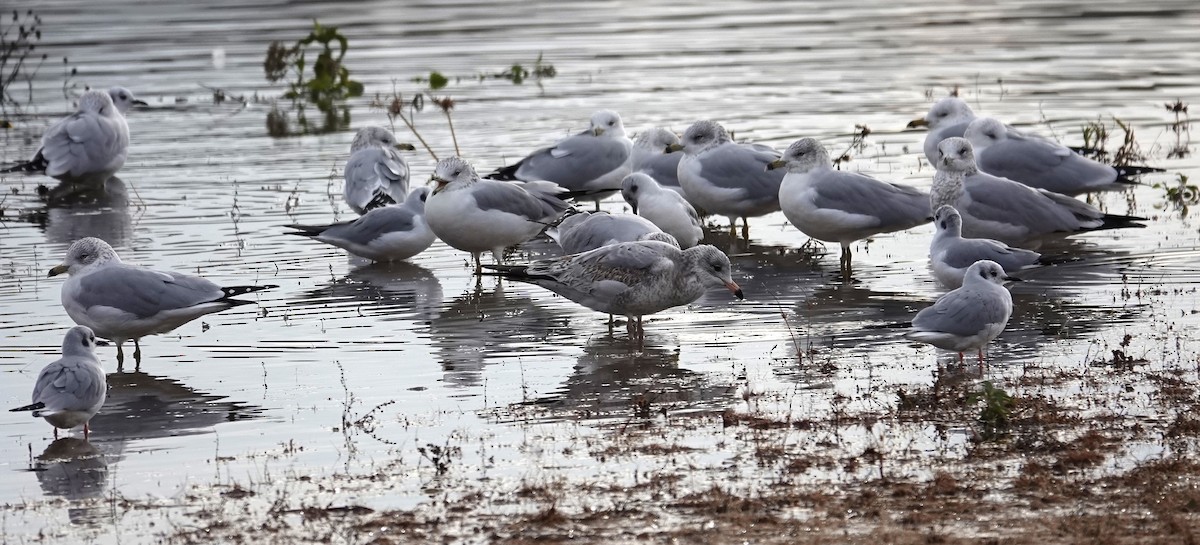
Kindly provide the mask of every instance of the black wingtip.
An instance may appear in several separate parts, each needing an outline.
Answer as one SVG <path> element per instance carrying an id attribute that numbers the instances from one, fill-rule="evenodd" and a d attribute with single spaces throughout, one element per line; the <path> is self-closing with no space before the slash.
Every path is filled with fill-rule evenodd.
<path id="1" fill-rule="evenodd" d="M 29 405 L 12 409 L 8 412 L 23 412 L 39 410 L 45 408 L 45 403 L 41 402 L 37 402 Z"/>
<path id="2" fill-rule="evenodd" d="M 48 162 L 39 151 L 34 158 L 27 162 L 19 163 L 1 170 L 0 173 L 25 172 L 31 173 L 44 172 L 48 166 Z"/>
<path id="3" fill-rule="evenodd" d="M 390 195 L 381 191 L 374 194 L 372 198 L 364 207 L 364 213 L 377 208 L 396 204 L 396 202 Z"/>
<path id="4" fill-rule="evenodd" d="M 297 230 L 290 232 L 286 232 L 285 234 L 309 237 L 314 237 L 319 235 L 329 228 L 329 225 L 313 225 L 290 224 L 281 226 L 284 228 Z"/>
<path id="5" fill-rule="evenodd" d="M 221 287 L 225 299 L 256 292 L 280 287 L 277 285 L 263 285 L 261 286 L 241 286 Z"/>
<path id="6" fill-rule="evenodd" d="M 511 165 L 499 168 L 487 175 L 487 178 L 502 181 L 516 181 L 520 180 L 516 177 L 516 173 L 523 162 L 518 162 Z"/>
<path id="7" fill-rule="evenodd" d="M 1165 172 L 1165 169 L 1158 168 L 1141 165 L 1131 165 L 1127 166 L 1115 166 L 1120 181 L 1124 183 L 1137 183 L 1130 180 L 1121 180 L 1121 178 L 1127 178 L 1133 176 L 1138 176 L 1143 174 Z"/>

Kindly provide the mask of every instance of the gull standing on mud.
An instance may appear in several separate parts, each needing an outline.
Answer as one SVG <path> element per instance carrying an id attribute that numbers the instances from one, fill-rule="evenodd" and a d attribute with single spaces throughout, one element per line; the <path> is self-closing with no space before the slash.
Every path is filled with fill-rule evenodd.
<path id="1" fill-rule="evenodd" d="M 599 110 L 591 116 L 589 129 L 560 141 L 553 146 L 537 150 L 515 164 L 501 168 L 490 174 L 489 178 L 497 180 L 550 181 L 587 200 L 594 200 L 599 211 L 599 201 L 620 189 L 620 182 L 630 171 L 632 143 L 627 137 L 620 116 L 612 110 Z"/>
<path id="2" fill-rule="evenodd" d="M 731 277 L 731 263 L 726 255 L 711 245 L 702 245 L 685 250 L 657 241 L 641 241 L 609 245 L 585 253 L 537 261 L 524 265 L 488 265 L 501 277 L 536 284 L 591 309 L 609 314 L 627 316 L 629 334 L 642 336 L 642 316 L 693 302 L 701 297 L 709 287 L 725 287 L 741 300 L 744 294 Z"/>
<path id="3" fill-rule="evenodd" d="M 650 176 L 664 188 L 682 194 L 682 189 L 679 184 L 678 173 L 678 164 L 684 153 L 677 151 L 672 151 L 673 147 L 682 149 L 679 138 L 672 130 L 659 127 L 654 127 L 641 133 L 634 142 L 631 166 L 632 172 L 642 172 Z"/>
<path id="4" fill-rule="evenodd" d="M 748 217 L 760 216 L 779 210 L 779 188 L 784 175 L 783 171 L 767 171 L 767 165 L 781 157 L 779 152 L 767 146 L 735 143 L 725 129 L 716 122 L 705 120 L 695 122 L 684 133 L 681 146 L 685 154 L 679 163 L 678 176 L 685 195 L 694 207 L 711 214 L 726 216 L 730 221 L 730 235 L 736 239 L 736 218 L 743 218 L 743 238 L 748 238 Z"/>
<path id="5" fill-rule="evenodd" d="M 106 376 L 94 352 L 96 338 L 92 330 L 84 326 L 76 326 L 67 331 L 63 341 L 61 358 L 47 365 L 39 374 L 32 393 L 32 404 L 10 410 L 10 412 L 32 411 L 32 416 L 43 418 L 54 427 L 54 438 L 58 440 L 58 429 L 70 429 L 83 425 L 84 439 L 88 439 L 89 431 L 88 423 L 104 404 L 107 392 Z"/>
<path id="6" fill-rule="evenodd" d="M 929 163 L 936 166 L 940 159 L 938 151 L 938 144 L 946 138 L 955 137 L 962 137 L 969 123 L 977 117 L 966 102 L 956 96 L 951 96 L 939 100 L 932 105 L 924 117 L 915 119 L 908 123 L 907 128 L 928 127 L 928 133 L 923 144 L 923 151 Z"/>
<path id="7" fill-rule="evenodd" d="M 781 209 L 789 221 L 803 233 L 818 240 L 839 243 L 841 247 L 841 271 L 848 280 L 851 269 L 851 243 L 877 234 L 905 230 L 931 221 L 929 195 L 909 186 L 884 182 L 862 174 L 832 169 L 827 150 L 813 138 L 803 138 L 788 147 L 782 158 L 771 163 L 768 169 L 787 168 L 779 193 Z"/>
<path id="8" fill-rule="evenodd" d="M 134 360 L 140 364 L 140 338 L 151 335 L 165 333 L 201 316 L 252 302 L 231 297 L 277 287 L 273 285 L 222 287 L 202 278 L 172 271 L 159 271 L 123 263 L 113 248 L 100 238 L 86 237 L 72 243 L 62 264 L 51 268 L 49 277 L 68 272 L 70 276 L 61 289 L 62 304 L 68 315 L 78 324 L 89 327 L 99 336 L 116 342 L 118 364 L 124 363 L 123 342 L 133 340 L 135 345 Z"/>
<path id="9" fill-rule="evenodd" d="M 679 193 L 665 188 L 649 175 L 641 172 L 636 172 L 623 179 L 621 194 L 625 201 L 631 206 L 633 213 L 645 218 L 665 232 L 673 236 L 678 242 L 680 247 L 685 249 L 696 245 L 703 237 L 702 223 L 694 207 Z"/>
<path id="10" fill-rule="evenodd" d="M 1007 274 L 1038 264 L 1041 255 L 1033 251 L 1011 247 L 995 240 L 979 238 L 962 238 L 962 217 L 952 205 L 942 205 L 935 212 L 934 217 L 935 233 L 930 244 L 930 261 L 934 277 L 947 288 L 954 289 L 962 285 L 964 276 L 968 267 L 980 260 L 988 260 L 998 263 Z"/>
<path id="11" fill-rule="evenodd" d="M 1036 188 L 1072 196 L 1095 191 L 1122 190 L 1138 183 L 1127 177 L 1150 172 L 1161 172 L 1161 169 L 1143 166 L 1113 167 L 1080 155 L 1066 147 L 1046 139 L 1023 134 L 993 118 L 980 117 L 970 122 L 963 135 L 973 146 L 979 170 Z"/>
<path id="12" fill-rule="evenodd" d="M 1072 197 L 1027 186 L 1014 181 L 979 172 L 971 145 L 965 138 L 951 137 L 938 144 L 939 158 L 931 192 L 931 206 L 935 209 L 947 204 L 954 206 L 962 217 L 962 232 L 964 236 L 974 238 L 992 238 L 1010 244 L 1034 243 L 1044 237 L 1059 237 L 1087 231 L 1122 228 L 1145 227 L 1140 217 L 1107 214 L 1092 206 Z"/>
<path id="13" fill-rule="evenodd" d="M 570 206 L 556 196 L 551 184 L 544 182 L 533 182 L 521 184 L 492 180 L 480 179 L 473 167 L 464 158 L 450 157 L 437 162 L 432 179 L 437 184 L 426 203 L 426 221 L 437 237 L 452 247 L 472 254 L 476 275 L 481 272 L 480 254 L 485 251 L 491 251 L 496 263 L 502 263 L 504 249 L 531 239 L 557 220 Z"/>
<path id="14" fill-rule="evenodd" d="M 129 142 L 129 129 L 123 113 L 133 104 L 144 104 L 123 88 L 114 88 L 110 91 L 90 90 L 81 95 L 76 112 L 50 126 L 43 135 L 41 146 L 30 161 L 6 169 L 2 172 L 26 171 L 31 172 L 42 172 L 66 184 L 85 185 L 101 185 L 123 167 L 127 157 Z M 113 95 L 120 99 L 119 103 L 114 102 Z"/>
<path id="15" fill-rule="evenodd" d="M 431 189 L 427 187 L 419 187 L 412 190 L 402 203 L 374 208 L 355 220 L 325 225 L 308 225 L 292 224 L 285 227 L 298 230 L 289 234 L 308 237 L 344 249 L 350 253 L 377 262 L 388 262 L 404 260 L 419 254 L 430 246 L 436 238 L 424 218 L 425 204 Z"/>
<path id="16" fill-rule="evenodd" d="M 371 126 L 358 130 L 351 144 L 351 153 L 344 170 L 343 196 L 345 201 L 356 213 L 361 214 L 378 207 L 402 202 L 408 193 L 410 172 L 407 163 L 398 150 L 413 150 L 412 145 L 398 143 L 390 131 L 381 127 Z"/>
<path id="17" fill-rule="evenodd" d="M 678 246 L 674 239 L 664 233 L 655 225 L 649 221 L 636 215 L 580 212 L 566 217 L 554 228 L 547 233 L 554 238 L 566 254 L 574 254 L 592 250 L 607 245 L 649 239 L 653 236 L 665 235 L 666 239 L 656 238 Z"/>
<path id="18" fill-rule="evenodd" d="M 982 260 L 974 263 L 967 270 L 961 287 L 945 294 L 932 305 L 920 311 L 912 321 L 912 331 L 905 334 L 906 338 L 929 344 L 939 348 L 958 352 L 960 365 L 964 357 L 963 351 L 978 349 L 979 364 L 983 363 L 983 347 L 998 336 L 1004 330 L 1013 310 L 1011 294 L 1003 285 L 1005 281 L 1021 281 L 1006 275 L 1002 267 L 993 261 Z"/>

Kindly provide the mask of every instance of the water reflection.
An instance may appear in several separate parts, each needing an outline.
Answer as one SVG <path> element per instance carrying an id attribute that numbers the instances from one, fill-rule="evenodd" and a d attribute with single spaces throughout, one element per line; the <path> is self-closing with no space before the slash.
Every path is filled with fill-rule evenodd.
<path id="1" fill-rule="evenodd" d="M 41 488 L 47 496 L 60 497 L 70 501 L 70 505 L 67 509 L 69 519 L 76 524 L 95 522 L 97 518 L 94 508 L 79 507 L 76 502 L 102 496 L 107 487 L 108 477 L 108 465 L 102 452 L 86 440 L 70 437 L 58 439 L 49 444 L 43 452 L 35 458 L 33 470 Z"/>
<path id="2" fill-rule="evenodd" d="M 50 242 L 66 244 L 87 236 L 100 237 L 114 246 L 123 246 L 132 234 L 132 219 L 129 209 L 128 189 L 124 181 L 114 176 L 99 188 L 82 188 L 64 183 L 50 190 L 47 196 L 47 205 L 44 226 L 47 238 Z"/>
<path id="3" fill-rule="evenodd" d="M 331 281 L 320 287 L 301 294 L 293 304 L 311 307 L 320 307 L 327 313 L 329 306 L 340 306 L 358 313 L 382 316 L 386 320 L 411 319 L 422 321 L 434 320 L 438 315 L 444 298 L 441 282 L 432 271 L 419 265 L 407 262 L 383 263 L 371 263 L 360 258 L 350 257 L 351 262 L 365 265 L 349 271 L 345 277 Z"/>
<path id="4" fill-rule="evenodd" d="M 172 378 L 136 371 L 107 374 L 109 389 L 105 405 L 90 423 L 92 441 L 105 447 L 106 452 L 115 455 L 123 451 L 126 443 L 137 440 L 209 433 L 219 423 L 262 417 L 262 409 L 253 405 L 227 400 L 224 396 L 209 394 L 191 388 Z"/>
<path id="5" fill-rule="evenodd" d="M 480 385 L 484 366 L 490 361 L 499 358 L 559 354 L 559 342 L 575 334 L 566 315 L 536 303 L 534 299 L 519 291 L 506 289 L 503 283 L 497 281 L 494 287 L 485 289 L 482 284 L 449 302 L 437 317 L 430 322 L 431 342 L 445 373 L 445 378 L 448 383 L 463 387 Z"/>

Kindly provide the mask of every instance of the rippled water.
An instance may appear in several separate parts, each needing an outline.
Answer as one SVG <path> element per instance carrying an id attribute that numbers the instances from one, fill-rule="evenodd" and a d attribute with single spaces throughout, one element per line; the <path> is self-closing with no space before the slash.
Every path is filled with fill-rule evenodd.
<path id="1" fill-rule="evenodd" d="M 680 131 L 697 118 L 715 118 L 741 138 L 783 147 L 800 136 L 815 136 L 836 152 L 848 147 L 857 123 L 873 131 L 849 168 L 928 188 L 933 172 L 919 155 L 924 134 L 902 128 L 955 86 L 977 110 L 1077 146 L 1082 124 L 1115 116 L 1131 124 L 1151 164 L 1169 170 L 1145 182 L 1172 182 L 1178 172 L 1200 180 L 1196 157 L 1166 158 L 1177 142 L 1162 103 L 1200 97 L 1200 7 L 1193 2 L 1021 2 L 1003 7 L 941 2 L 800 3 L 554 2 L 423 4 L 303 2 L 250 7 L 237 3 L 38 2 L 49 60 L 34 81 L 34 100 L 1 137 L 0 162 L 31 156 L 42 128 L 68 111 L 61 56 L 78 70 L 67 91 L 124 84 L 151 104 L 129 115 L 133 147 L 121 175 L 128 205 L 43 208 L 34 189 L 45 177 L 6 176 L 0 237 L 0 398 L 11 407 L 24 403 L 38 369 L 54 358 L 70 320 L 57 301 L 61 280 L 43 278 L 74 238 L 105 237 L 128 263 L 197 272 L 221 284 L 279 283 L 247 305 L 145 340 L 141 369 L 111 374 L 109 403 L 93 422 L 92 444 L 54 443 L 50 449 L 101 453 L 58 465 L 33 460 L 51 441 L 46 423 L 13 415 L 0 421 L 0 504 L 56 495 L 74 500 L 116 492 L 126 497 L 173 497 L 191 483 L 218 482 L 259 472 L 256 455 L 288 451 L 299 471 L 323 474 L 446 441 L 465 430 L 506 440 L 519 432 L 491 410 L 537 403 L 566 421 L 628 414 L 633 397 L 651 392 L 674 410 L 722 409 L 746 379 L 813 389 L 814 412 L 831 391 L 933 381 L 938 355 L 869 326 L 905 320 L 940 293 L 925 268 L 929 226 L 856 244 L 856 284 L 836 282 L 837 258 L 799 251 L 806 239 L 777 214 L 753 220 L 750 245 L 734 244 L 718 229 L 706 240 L 730 251 L 746 302 L 715 291 L 694 305 L 653 316 L 641 351 L 608 332 L 605 318 L 536 287 L 485 280 L 477 286 L 464 255 L 439 243 L 410 263 L 368 267 L 330 247 L 284 235 L 281 224 L 323 222 L 353 215 L 340 201 L 340 171 L 353 131 L 278 139 L 266 135 L 264 101 L 214 103 L 204 84 L 237 95 L 277 96 L 282 90 L 265 83 L 260 65 L 269 40 L 292 41 L 306 34 L 313 18 L 341 27 L 352 43 L 346 63 L 370 94 L 418 89 L 409 79 L 436 70 L 463 77 L 446 91 L 458 101 L 453 120 L 465 155 L 485 172 L 583 127 L 592 110 L 615 108 L 631 132 L 660 124 Z M 1112 212 L 1151 216 L 1148 229 L 1090 233 L 1042 250 L 1065 263 L 1028 273 L 1031 282 L 1013 290 L 1018 312 L 990 353 L 998 376 L 1029 361 L 1079 365 L 1105 339 L 1167 313 L 1193 326 L 1197 228 L 1164 202 L 1163 190 L 1146 186 L 1094 199 Z M 476 74 L 533 62 L 541 53 L 559 74 L 538 84 L 474 79 Z M 505 447 L 466 459 L 503 477 L 522 473 L 522 450 Z M 48 521 L 104 522 L 111 514 L 71 510 L 6 523 L 31 533 Z M 425 111 L 418 124 L 439 155 L 453 147 L 441 116 Z M 352 127 L 388 122 L 365 98 L 350 102 Z M 380 410 L 373 434 L 350 433 L 344 422 L 392 400 Z M 363 503 L 411 506 L 422 495 L 404 487 Z M 434 161 L 422 151 L 408 156 L 417 181 L 428 176 Z M 553 254 L 553 246 L 535 241 L 517 259 Z M 107 370 L 115 371 L 115 349 L 101 348 Z M 1163 293 L 1141 295 L 1146 286 L 1165 287 Z"/>

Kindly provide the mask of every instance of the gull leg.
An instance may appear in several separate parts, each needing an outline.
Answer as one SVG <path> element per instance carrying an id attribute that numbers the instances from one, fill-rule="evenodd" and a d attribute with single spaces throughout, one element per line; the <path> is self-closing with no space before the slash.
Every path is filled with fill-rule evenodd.
<path id="1" fill-rule="evenodd" d="M 56 441 L 59 437 L 58 433 L 58 429 L 57 427 L 53 427 L 53 436 Z"/>
<path id="2" fill-rule="evenodd" d="M 482 271 L 481 260 L 481 253 L 477 252 L 472 252 L 472 256 L 474 263 L 474 271 L 476 275 L 480 275 Z"/>
<path id="3" fill-rule="evenodd" d="M 852 271 L 852 253 L 848 244 L 843 244 L 840 259 L 840 266 L 844 282 L 850 282 Z"/>
<path id="4" fill-rule="evenodd" d="M 123 341 L 116 341 L 118 351 L 117 354 L 117 360 L 118 364 L 117 371 L 122 373 L 123 369 L 124 354 L 123 351 Z"/>
<path id="5" fill-rule="evenodd" d="M 599 212 L 601 211 L 600 200 L 598 199 L 599 200 L 594 201 L 595 207 L 595 212 Z"/>
<path id="6" fill-rule="evenodd" d="M 88 423 L 84 423 L 84 437 L 85 441 L 88 440 L 90 431 Z"/>
<path id="7" fill-rule="evenodd" d="M 964 353 L 959 351 L 958 355 L 958 359 L 960 366 L 964 363 Z"/>
<path id="8" fill-rule="evenodd" d="M 984 357 L 985 359 L 984 353 L 981 347 L 978 351 L 978 364 L 982 367 L 984 364 Z"/>
<path id="9" fill-rule="evenodd" d="M 140 370 L 141 355 L 140 346 L 140 339 L 134 339 L 135 349 L 134 353 L 135 367 L 135 371 Z"/>
<path id="10" fill-rule="evenodd" d="M 743 226 L 742 233 L 742 238 L 749 242 L 749 233 L 748 218 L 744 217 L 742 219 Z"/>
<path id="11" fill-rule="evenodd" d="M 730 217 L 730 231 L 729 231 L 731 239 L 735 242 L 738 238 L 736 226 L 736 217 Z"/>

